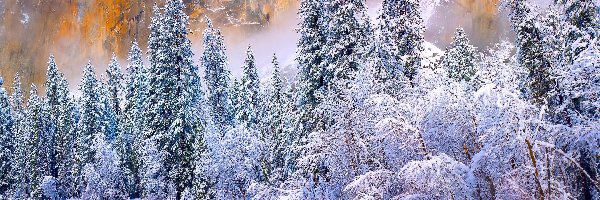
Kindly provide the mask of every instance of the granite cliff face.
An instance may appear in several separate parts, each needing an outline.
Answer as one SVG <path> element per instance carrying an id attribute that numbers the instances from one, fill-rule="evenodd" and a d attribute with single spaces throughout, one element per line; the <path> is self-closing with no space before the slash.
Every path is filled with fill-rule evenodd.
<path id="1" fill-rule="evenodd" d="M 132 41 L 138 41 L 143 48 L 146 43 L 152 8 L 155 3 L 161 4 L 165 0 L 0 0 L 0 75 L 4 77 L 6 84 L 10 86 L 15 73 L 20 72 L 26 91 L 33 82 L 39 87 L 43 87 L 47 59 L 50 54 L 55 54 L 60 69 L 68 76 L 71 82 L 71 88 L 76 88 L 80 75 L 82 66 L 90 60 L 99 70 L 103 70 L 113 52 L 123 61 Z M 284 62 L 292 56 L 297 37 L 293 30 L 296 26 L 296 12 L 300 0 L 184 0 L 190 20 L 190 26 L 193 32 L 190 36 L 197 54 L 200 53 L 202 31 L 204 27 L 204 15 L 208 16 L 222 29 L 228 43 L 228 50 L 235 74 L 235 70 L 241 62 L 245 45 L 252 44 L 260 64 L 260 57 L 265 57 L 264 65 L 268 63 L 272 52 L 288 57 L 281 58 Z M 456 27 L 463 27 L 477 46 L 484 47 L 507 36 L 510 28 L 502 14 L 498 12 L 497 5 L 500 0 L 449 0 L 436 8 L 429 19 L 426 38 L 442 49 L 450 42 Z M 371 12 L 374 16 L 382 0 L 367 0 Z M 240 63 L 234 56 L 239 53 Z M 443 0 L 428 0 L 438 2 Z"/>
<path id="2" fill-rule="evenodd" d="M 19 72 L 25 85 L 32 83 L 42 87 L 47 59 L 50 54 L 56 55 L 59 68 L 69 76 L 69 72 L 78 75 L 81 68 L 89 59 L 93 59 L 94 65 L 106 64 L 113 51 L 121 59 L 125 59 L 131 42 L 136 40 L 144 47 L 147 39 L 149 20 L 152 13 L 152 8 L 155 3 L 161 4 L 162 0 L 47 0 L 43 1 L 33 0 L 1 0 L 0 5 L 0 73 L 9 85 L 15 73 Z M 191 28 L 194 32 L 191 37 L 199 38 L 202 32 L 204 17 L 206 15 L 213 19 L 214 23 L 224 28 L 230 27 L 242 33 L 255 32 L 275 18 L 279 12 L 295 6 L 298 3 L 294 0 L 185 0 L 186 10 L 190 17 Z"/>

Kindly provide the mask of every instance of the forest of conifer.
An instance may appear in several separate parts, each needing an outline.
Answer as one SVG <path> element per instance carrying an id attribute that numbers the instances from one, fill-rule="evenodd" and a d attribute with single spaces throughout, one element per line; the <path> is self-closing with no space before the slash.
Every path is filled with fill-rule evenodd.
<path id="1" fill-rule="evenodd" d="M 10 88 L 4 88 L 4 80 L 0 77 L 0 199 L 429 199 L 600 199 L 600 4 L 594 0 L 556 0 L 544 11 L 525 0 L 504 0 L 501 7 L 508 10 L 515 41 L 504 41 L 485 49 L 474 47 L 463 29 L 457 29 L 452 42 L 434 62 L 426 62 L 424 31 L 418 0 L 384 0 L 376 20 L 368 16 L 364 0 L 300 0 L 296 63 L 297 73 L 294 78 L 283 76 L 277 56 L 273 54 L 270 77 L 260 77 L 252 46 L 247 48 L 241 77 L 232 77 L 222 32 L 206 18 L 201 55 L 194 57 L 187 15 L 182 0 L 167 0 L 164 6 L 154 6 L 147 47 L 132 41 L 126 67 L 114 56 L 105 72 L 97 72 L 91 62 L 82 64 L 83 75 L 79 83 L 70 83 L 57 66 L 55 59 L 70 59 L 49 56 L 44 91 L 38 91 L 35 85 L 22 86 L 18 74 Z M 74 84 L 78 85 L 76 92 L 69 89 Z"/>

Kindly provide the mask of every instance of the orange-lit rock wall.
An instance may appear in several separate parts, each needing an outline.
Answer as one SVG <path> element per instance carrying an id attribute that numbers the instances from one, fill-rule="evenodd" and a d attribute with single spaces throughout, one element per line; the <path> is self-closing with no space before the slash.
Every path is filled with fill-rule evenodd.
<path id="1" fill-rule="evenodd" d="M 143 48 L 146 43 L 148 32 L 148 27 L 154 3 L 165 2 L 160 0 L 1 0 L 0 5 L 0 75 L 5 77 L 5 81 L 9 86 L 15 73 L 20 73 L 27 89 L 29 83 L 34 83 L 39 87 L 43 87 L 47 59 L 50 54 L 55 54 L 60 70 L 68 76 L 76 76 L 84 64 L 91 58 L 94 65 L 105 65 L 113 51 L 123 61 L 132 41 L 137 40 Z M 211 17 L 215 23 L 225 27 L 239 27 L 240 32 L 255 31 L 275 17 L 278 11 L 283 10 L 297 4 L 297 0 L 183 0 L 186 4 L 186 11 L 190 16 L 191 28 L 195 34 L 201 34 L 202 30 L 204 15 Z"/>

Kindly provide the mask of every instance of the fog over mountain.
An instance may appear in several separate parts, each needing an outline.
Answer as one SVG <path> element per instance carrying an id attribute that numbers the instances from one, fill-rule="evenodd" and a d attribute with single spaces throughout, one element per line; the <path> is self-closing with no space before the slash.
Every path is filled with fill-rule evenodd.
<path id="1" fill-rule="evenodd" d="M 143 50 L 147 40 L 149 20 L 153 3 L 162 4 L 161 0 L 142 0 L 128 1 L 124 0 L 106 1 L 96 0 L 84 1 L 80 0 L 66 1 L 59 0 L 39 1 L 5 0 L 0 2 L 0 74 L 9 81 L 18 71 L 22 76 L 24 83 L 34 83 L 41 88 L 44 80 L 47 59 L 50 54 L 55 55 L 60 69 L 72 80 L 78 80 L 82 72 L 82 68 L 88 60 L 103 72 L 113 51 L 123 63 L 126 58 L 126 54 L 132 41 L 139 41 Z M 231 69 L 234 75 L 239 74 L 246 47 L 251 44 L 256 54 L 258 66 L 269 65 L 271 54 L 276 53 L 285 64 L 292 64 L 298 35 L 296 33 L 298 0 L 240 0 L 224 1 L 214 0 L 208 1 L 186 0 L 186 11 L 189 15 L 193 34 L 190 35 L 196 56 L 202 52 L 202 31 L 205 25 L 203 16 L 207 15 L 221 28 L 225 38 Z M 450 42 L 456 27 L 463 27 L 475 45 L 481 48 L 511 37 L 505 14 L 498 8 L 499 0 L 423 0 L 423 14 L 427 24 L 426 39 L 442 49 Z M 367 0 L 368 10 L 375 22 L 381 0 Z M 259 74 L 269 74 L 271 69 L 261 69 Z"/>

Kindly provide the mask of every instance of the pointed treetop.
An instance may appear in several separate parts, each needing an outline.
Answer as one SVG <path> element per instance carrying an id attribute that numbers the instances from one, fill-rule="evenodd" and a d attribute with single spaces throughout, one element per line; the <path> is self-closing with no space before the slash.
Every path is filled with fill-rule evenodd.
<path id="1" fill-rule="evenodd" d="M 457 28 L 457 29 L 454 36 L 453 37 L 453 41 L 451 42 L 451 46 L 464 45 L 469 45 L 470 43 L 470 41 L 465 32 L 464 29 L 460 28 Z"/>
<path id="2" fill-rule="evenodd" d="M 253 53 L 253 52 L 250 45 L 249 45 L 246 52 L 246 57 L 245 61 L 246 67 L 250 67 L 247 65 L 253 65 L 253 64 L 255 60 Z"/>
<path id="3" fill-rule="evenodd" d="M 142 51 L 137 42 L 138 41 L 133 41 L 129 52 L 128 55 L 128 61 L 140 61 L 142 60 L 142 56 L 141 58 Z"/>
<path id="4" fill-rule="evenodd" d="M 37 86 L 36 88 L 35 84 L 31 84 L 30 89 L 30 97 L 37 96 Z"/>
<path id="5" fill-rule="evenodd" d="M 106 71 L 108 76 L 110 77 L 115 76 L 120 76 L 121 71 L 121 67 L 118 61 L 117 57 L 113 51 L 112 56 L 112 57 L 108 67 Z"/>
<path id="6" fill-rule="evenodd" d="M 275 94 L 276 92 L 278 96 L 281 91 L 282 87 L 282 83 L 279 66 L 279 62 L 278 61 L 275 53 L 274 52 L 272 62 L 274 70 L 273 72 L 272 81 L 274 92 Z"/>
<path id="7" fill-rule="evenodd" d="M 57 66 L 56 66 L 54 54 L 53 56 L 52 53 L 49 57 L 48 66 L 48 71 L 55 70 L 56 70 Z"/>

